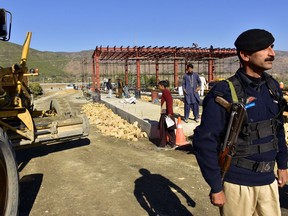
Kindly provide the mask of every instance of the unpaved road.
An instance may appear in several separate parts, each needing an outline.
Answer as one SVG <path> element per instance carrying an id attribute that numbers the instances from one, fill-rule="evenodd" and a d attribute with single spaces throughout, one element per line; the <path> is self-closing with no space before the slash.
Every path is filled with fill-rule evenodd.
<path id="1" fill-rule="evenodd" d="M 218 209 L 210 204 L 208 196 L 209 190 L 201 175 L 192 150 L 188 149 L 174 151 L 170 150 L 166 151 L 157 149 L 154 144 L 145 139 L 135 142 L 123 140 L 111 137 L 106 137 L 97 132 L 96 127 L 91 125 L 89 138 L 60 144 L 20 150 L 16 152 L 17 159 L 19 163 L 21 192 L 20 215 L 40 216 L 45 215 L 54 215 L 69 216 L 73 215 L 94 216 L 129 216 L 133 215 L 142 216 L 149 215 L 154 216 L 159 215 L 184 216 L 189 215 L 204 216 L 218 215 Z M 283 215 L 288 215 L 287 187 L 280 192 L 286 200 L 283 204 Z M 75 109 L 80 107 L 86 101 L 71 94 L 70 99 L 76 100 Z M 37 102 L 43 106 L 47 98 L 42 98 Z"/>

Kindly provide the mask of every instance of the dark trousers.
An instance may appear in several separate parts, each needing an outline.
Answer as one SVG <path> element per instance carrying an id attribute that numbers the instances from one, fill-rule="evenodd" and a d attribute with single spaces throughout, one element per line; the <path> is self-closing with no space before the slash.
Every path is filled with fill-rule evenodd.
<path id="1" fill-rule="evenodd" d="M 185 101 L 184 104 L 184 119 L 188 119 L 189 118 L 190 110 L 191 108 L 195 119 L 198 119 L 199 117 L 199 104 L 197 102 L 192 104 L 187 104 Z"/>
<path id="2" fill-rule="evenodd" d="M 122 98 L 123 89 L 122 88 L 118 88 L 118 97 L 121 98 Z"/>
<path id="3" fill-rule="evenodd" d="M 165 120 L 166 115 L 162 113 L 159 121 L 160 139 L 160 147 L 165 147 L 167 144 L 173 147 L 176 143 L 176 136 L 175 134 L 176 124 L 175 124 L 169 128 L 168 129 Z M 176 121 L 174 120 L 176 119 L 172 118 L 174 122 Z M 168 138 L 168 142 L 167 140 Z"/>

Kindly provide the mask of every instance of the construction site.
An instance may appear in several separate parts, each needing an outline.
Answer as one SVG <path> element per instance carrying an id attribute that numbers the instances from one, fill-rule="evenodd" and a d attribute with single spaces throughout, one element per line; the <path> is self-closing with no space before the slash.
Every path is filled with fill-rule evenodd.
<path id="1" fill-rule="evenodd" d="M 119 46 L 96 46 L 90 59 L 86 58 L 81 62 L 82 70 L 81 83 L 42 84 L 44 94 L 36 98 L 29 88 L 29 79 L 40 75 L 37 68 L 28 69 L 27 62 L 32 32 L 28 32 L 22 48 L 22 53 L 19 63 L 1 67 L 0 128 L 0 215 L 9 216 L 69 215 L 102 216 L 118 215 L 185 216 L 199 215 L 208 216 L 219 215 L 219 208 L 211 204 L 209 198 L 210 188 L 203 177 L 196 159 L 192 141 L 195 128 L 201 124 L 201 120 L 194 118 L 192 111 L 184 123 L 184 96 L 181 92 L 183 75 L 184 77 L 188 64 L 194 64 L 194 71 L 203 76 L 207 81 L 205 92 L 200 98 L 200 119 L 202 114 L 202 103 L 206 94 L 214 84 L 234 74 L 239 66 L 236 49 L 230 48 L 201 47 L 193 43 L 191 47 L 163 46 Z M 175 124 L 176 145 L 170 148 L 164 148 L 159 145 L 160 132 L 159 127 L 161 93 L 158 87 L 159 80 L 168 80 L 170 84 L 169 89 L 172 95 Z M 6 18 L 10 12 L 0 8 L 0 20 L 4 30 L 0 32 L 1 40 L 6 41 L 10 39 L 12 16 L 10 20 L 10 28 Z M 279 189 L 282 216 L 288 215 L 288 189 L 287 185 Z M 113 82 L 111 96 L 106 85 L 110 78 Z M 123 80 L 124 94 L 118 88 L 119 80 Z M 170 137 L 164 137 L 165 142 Z M 285 123 L 286 134 L 288 129 Z"/>
<path id="2" fill-rule="evenodd" d="M 31 148 L 21 148 L 16 150 L 16 156 L 19 167 L 19 182 L 21 189 L 19 199 L 19 215 L 26 215 L 108 215 L 128 215 L 132 212 L 138 215 L 208 215 L 218 215 L 218 208 L 210 204 L 208 197 L 209 189 L 201 174 L 193 152 L 191 137 L 195 128 L 199 123 L 195 122 L 192 117 L 185 124 L 181 119 L 184 111 L 183 96 L 180 96 L 177 90 L 181 85 L 183 73 L 187 63 L 193 62 L 196 70 L 201 68 L 211 81 L 216 80 L 219 74 L 215 72 L 218 63 L 234 57 L 237 52 L 233 49 L 218 49 L 217 55 L 211 55 L 211 49 L 191 48 L 182 49 L 186 52 L 187 58 L 175 55 L 176 48 L 169 51 L 169 48 L 150 53 L 152 59 L 163 51 L 165 58 L 160 61 L 152 61 L 147 65 L 142 55 L 135 59 L 131 51 L 131 60 L 126 63 L 117 59 L 125 56 L 123 51 L 117 55 L 116 48 L 102 48 L 102 54 L 97 48 L 99 57 L 94 51 L 93 58 L 95 63 L 92 69 L 92 84 L 87 92 L 82 89 L 66 89 L 65 85 L 54 87 L 47 85 L 44 90 L 45 94 L 35 101 L 35 107 L 40 110 L 49 108 L 49 101 L 58 98 L 65 98 L 73 112 L 84 114 L 89 119 L 90 129 L 89 135 L 78 140 L 65 141 L 60 144 L 46 144 Z M 174 102 L 174 111 L 178 127 L 177 147 L 170 150 L 162 150 L 157 147 L 159 138 L 158 125 L 160 109 L 159 101 L 161 96 L 158 91 L 153 97 L 152 90 L 160 79 L 170 79 Z M 112 97 L 108 98 L 107 91 L 100 86 L 104 79 L 109 77 L 122 78 L 129 87 L 131 94 L 128 98 L 117 98 L 117 91 L 113 92 Z M 287 208 L 287 186 L 280 190 L 281 209 L 283 215 L 288 215 Z M 145 68 L 149 68 L 150 74 L 154 82 L 148 87 L 142 83 Z M 131 96 L 137 98 L 132 104 L 129 100 Z M 233 64 L 240 65 L 233 60 Z"/>
<path id="3" fill-rule="evenodd" d="M 171 86 L 177 89 L 181 83 L 181 78 L 185 72 L 187 63 L 194 63 L 196 72 L 201 73 L 206 77 L 208 82 L 210 82 L 218 78 L 230 76 L 228 75 L 232 73 L 234 67 L 240 64 L 234 59 L 228 57 L 236 56 L 236 49 L 218 48 L 213 48 L 213 45 L 209 48 L 201 48 L 196 45 L 193 47 L 112 47 L 96 47 L 92 56 L 92 82 L 94 89 L 100 89 L 101 80 L 108 77 L 113 79 L 117 78 L 121 78 L 126 86 L 130 86 L 139 92 L 141 89 L 155 87 L 157 85 L 157 81 L 164 79 L 169 80 Z M 154 87 L 153 83 L 146 83 L 150 79 L 154 80 Z"/>

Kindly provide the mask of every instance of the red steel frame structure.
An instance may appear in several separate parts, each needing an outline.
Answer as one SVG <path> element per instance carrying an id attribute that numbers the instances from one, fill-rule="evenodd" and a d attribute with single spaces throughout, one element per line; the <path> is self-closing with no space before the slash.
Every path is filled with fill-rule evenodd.
<path id="1" fill-rule="evenodd" d="M 100 61 L 119 60 L 125 62 L 125 84 L 128 85 L 128 60 L 136 60 L 137 79 L 136 80 L 136 89 L 140 92 L 140 60 L 151 60 L 155 61 L 156 71 L 155 70 L 156 79 L 158 82 L 159 70 L 159 66 L 158 64 L 159 60 L 167 59 L 174 60 L 174 87 L 177 88 L 178 86 L 178 60 L 185 60 L 186 63 L 190 61 L 208 60 L 208 82 L 214 79 L 213 78 L 214 63 L 215 59 L 220 59 L 235 56 L 237 55 L 236 49 L 218 48 L 213 48 L 212 46 L 209 48 L 187 47 L 188 48 L 178 47 L 147 47 L 143 46 L 141 47 L 137 46 L 133 47 L 115 47 L 117 46 L 112 47 L 106 46 L 108 47 L 97 46 L 94 51 L 92 57 L 92 84 L 94 89 L 100 90 Z"/>

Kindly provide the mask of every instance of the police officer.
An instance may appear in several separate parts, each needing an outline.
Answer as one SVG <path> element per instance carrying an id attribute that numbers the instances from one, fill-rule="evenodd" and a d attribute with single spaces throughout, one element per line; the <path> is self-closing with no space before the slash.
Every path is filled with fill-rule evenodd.
<path id="1" fill-rule="evenodd" d="M 210 198 L 213 205 L 220 207 L 220 214 L 232 216 L 240 214 L 246 216 L 256 215 L 269 216 L 281 216 L 278 190 L 278 186 L 283 187 L 287 181 L 287 149 L 283 124 L 283 118 L 281 110 L 281 105 L 282 93 L 279 87 L 279 83 L 264 71 L 271 69 L 275 54 L 273 49 L 274 37 L 270 32 L 262 29 L 250 29 L 240 34 L 235 42 L 238 57 L 242 65 L 231 79 L 236 90 L 239 101 L 243 103 L 246 107 L 246 115 L 239 134 L 237 142 L 237 150 L 236 154 L 233 158 L 229 169 L 222 183 L 220 166 L 218 164 L 218 155 L 226 133 L 228 123 L 230 116 L 226 110 L 215 101 L 216 96 L 220 96 L 232 104 L 232 98 L 231 89 L 227 81 L 221 81 L 212 88 L 203 101 L 203 111 L 201 123 L 194 131 L 193 143 L 195 154 L 203 176 L 211 188 Z M 277 179 L 274 173 L 274 167 L 277 163 Z"/>

